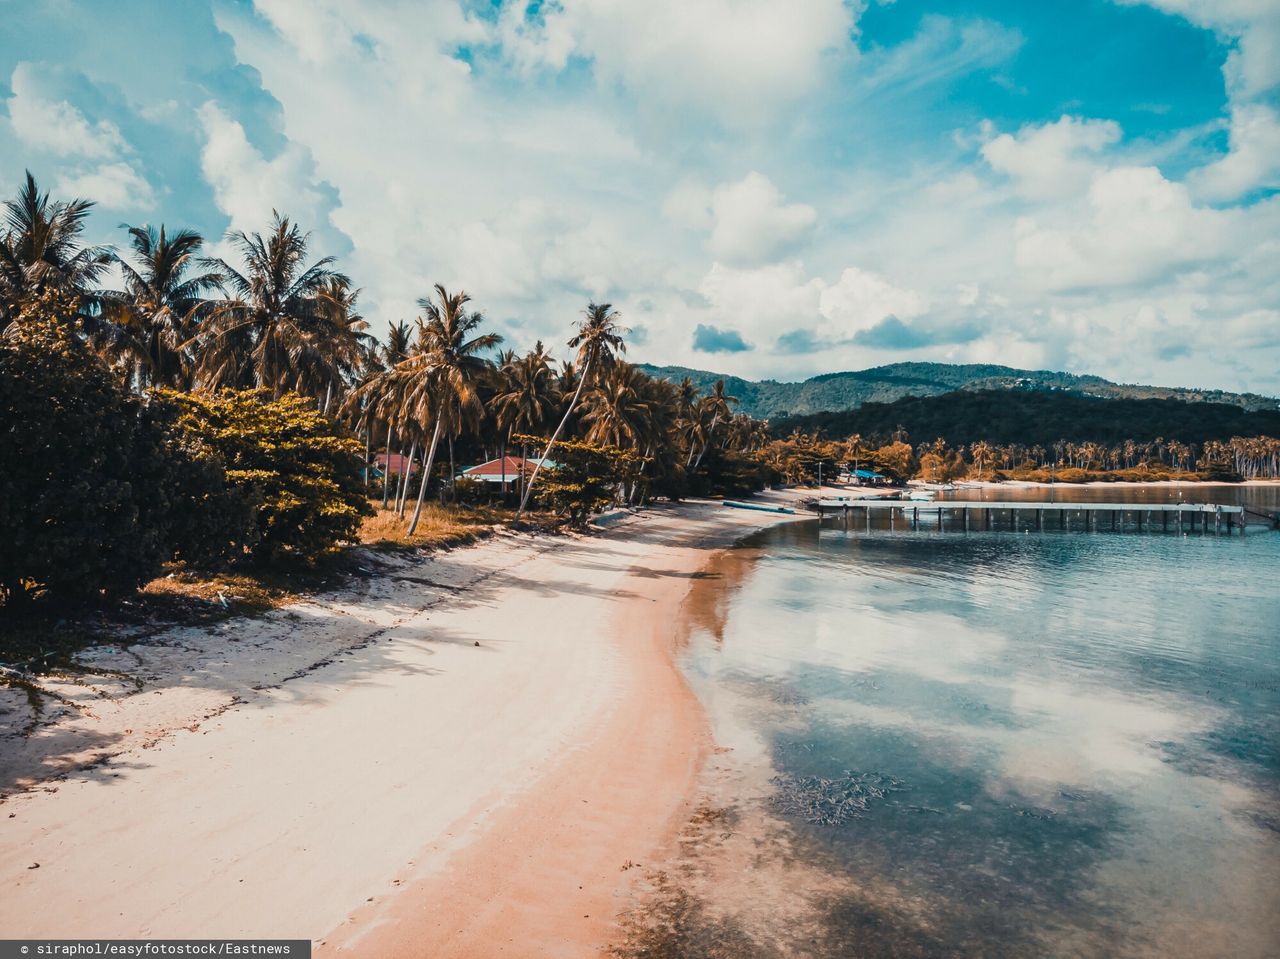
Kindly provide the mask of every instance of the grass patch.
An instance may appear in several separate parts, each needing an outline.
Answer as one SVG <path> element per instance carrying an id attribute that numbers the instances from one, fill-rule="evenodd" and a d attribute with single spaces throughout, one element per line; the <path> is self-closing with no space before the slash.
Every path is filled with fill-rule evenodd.
<path id="1" fill-rule="evenodd" d="M 405 518 L 401 520 L 394 510 L 382 510 L 380 497 L 369 501 L 376 514 L 365 518 L 359 536 L 360 545 L 384 549 L 413 548 L 450 548 L 471 543 L 491 533 L 495 527 L 509 526 L 514 518 L 514 510 L 506 507 L 485 505 L 455 505 L 424 504 L 418 526 L 412 538 L 406 532 L 412 513 L 412 505 L 406 512 Z M 522 520 L 523 526 L 544 531 L 554 530 L 561 525 L 561 519 L 550 513 L 526 513 Z"/>

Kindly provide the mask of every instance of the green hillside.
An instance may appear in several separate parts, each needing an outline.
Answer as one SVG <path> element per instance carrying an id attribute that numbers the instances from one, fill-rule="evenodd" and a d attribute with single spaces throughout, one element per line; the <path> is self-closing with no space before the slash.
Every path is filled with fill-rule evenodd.
<path id="1" fill-rule="evenodd" d="M 1235 404 L 1171 399 L 1137 399 L 1088 396 L 1066 391 L 1008 390 L 965 390 L 939 396 L 906 397 L 891 403 L 867 403 L 856 409 L 771 420 L 772 433 L 784 437 L 796 428 L 838 440 L 857 433 L 869 440 L 886 440 L 899 426 L 907 431 L 912 442 L 931 441 L 939 436 L 955 447 L 983 440 L 993 444 L 1049 445 L 1057 441 L 1112 443 L 1125 441 L 1148 442 L 1160 439 L 1200 444 L 1208 440 L 1226 441 L 1233 436 L 1280 435 L 1280 412 L 1275 409 L 1248 411 Z"/>
<path id="2" fill-rule="evenodd" d="M 907 396 L 936 396 L 960 390 L 1066 391 L 1087 396 L 1123 399 L 1174 399 L 1192 403 L 1204 402 L 1226 404 L 1246 410 L 1280 409 L 1280 400 L 1255 394 L 1238 394 L 1216 390 L 1120 384 L 1095 376 L 1081 376 L 1062 372 L 1025 370 L 989 364 L 898 363 L 864 370 L 826 374 L 800 382 L 752 381 L 684 367 L 641 365 L 651 375 L 677 382 L 687 376 L 704 392 L 719 379 L 726 379 L 727 391 L 741 400 L 738 410 L 756 417 L 774 419 L 787 416 L 855 409 L 866 403 L 889 403 Z"/>

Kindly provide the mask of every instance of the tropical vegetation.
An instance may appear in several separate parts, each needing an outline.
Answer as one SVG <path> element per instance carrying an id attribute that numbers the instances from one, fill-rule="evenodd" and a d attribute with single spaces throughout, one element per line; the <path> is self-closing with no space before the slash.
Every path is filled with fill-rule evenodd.
<path id="1" fill-rule="evenodd" d="M 466 292 L 435 284 L 412 322 L 393 322 L 379 342 L 358 310 L 359 290 L 332 258 L 314 253 L 310 234 L 279 212 L 262 232 L 234 232 L 225 238 L 232 257 L 210 257 L 198 232 L 161 225 L 126 225 L 124 251 L 82 240 L 92 201 L 50 199 L 29 173 L 17 197 L 6 203 L 0 242 L 0 362 L 4 363 L 5 495 L 0 511 L 0 603 L 97 597 L 133 589 L 170 561 L 204 569 L 289 560 L 311 562 L 356 537 L 374 512 L 381 531 L 392 515 L 411 543 L 426 511 L 488 500 L 516 521 L 536 506 L 580 523 L 593 510 L 665 496 L 751 491 L 773 478 L 758 454 L 768 438 L 765 424 L 735 411 L 736 399 L 721 381 L 705 392 L 652 377 L 624 360 L 626 329 L 609 303 L 589 303 L 566 339 L 568 358 L 559 362 L 540 341 L 523 354 L 508 349 Z M 505 468 L 518 450 L 519 464 L 502 482 L 481 484 L 459 479 L 462 467 L 499 456 Z"/>

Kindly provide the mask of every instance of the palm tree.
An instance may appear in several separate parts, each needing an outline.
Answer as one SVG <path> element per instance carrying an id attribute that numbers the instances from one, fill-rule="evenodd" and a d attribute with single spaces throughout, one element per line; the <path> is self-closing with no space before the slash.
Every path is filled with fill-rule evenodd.
<path id="1" fill-rule="evenodd" d="M 82 319 L 98 311 L 98 298 L 90 289 L 112 264 L 112 254 L 106 246 L 81 246 L 81 237 L 87 216 L 94 203 L 87 200 L 51 201 L 47 193 L 41 194 L 29 170 L 17 198 L 4 203 L 3 232 L 0 236 L 0 333 L 17 319 L 25 305 L 45 292 L 55 290 L 83 298 Z"/>
<path id="2" fill-rule="evenodd" d="M 554 415 L 561 400 L 561 396 L 548 352 L 539 340 L 532 351 L 524 356 L 502 364 L 499 369 L 499 381 L 491 401 L 494 417 L 503 439 L 500 455 L 503 459 L 503 485 L 505 489 L 505 464 L 506 448 L 512 433 L 537 434 L 544 430 Z M 524 480 L 523 469 L 519 480 Z"/>
<path id="3" fill-rule="evenodd" d="M 539 473 L 579 401 L 584 385 L 603 368 L 607 369 L 613 365 L 616 354 L 625 353 L 626 347 L 623 337 L 629 331 L 619 325 L 620 314 L 612 309 L 612 305 L 590 303 L 584 313 L 584 319 L 579 323 L 577 332 L 567 344 L 577 350 L 578 379 L 576 388 L 562 418 L 526 486 L 514 522 L 519 522 Z"/>
<path id="4" fill-rule="evenodd" d="M 111 322 L 95 339 L 102 352 L 129 365 L 139 388 L 161 385 L 181 389 L 190 387 L 190 354 L 182 348 L 192 339 L 200 313 L 210 305 L 205 296 L 223 281 L 220 272 L 187 273 L 196 262 L 203 240 L 198 233 L 183 229 L 170 236 L 162 224 L 158 230 L 149 226 L 127 227 L 134 253 L 132 260 L 112 254 L 122 273 L 125 290 L 105 303 L 105 311 Z"/>
<path id="5" fill-rule="evenodd" d="M 236 270 L 219 258 L 208 263 L 223 274 L 230 297 L 215 304 L 200 336 L 199 379 L 203 386 L 253 386 L 269 389 L 278 397 L 288 387 L 314 388 L 317 382 L 333 382 L 341 365 L 352 359 L 344 350 L 347 344 L 334 320 L 332 295 L 336 289 L 349 289 L 348 277 L 332 269 L 333 257 L 326 257 L 305 266 L 309 237 L 286 217 L 273 212 L 274 222 L 268 234 L 232 233 L 228 238 L 243 258 L 244 270 Z"/>
<path id="6" fill-rule="evenodd" d="M 418 525 L 439 439 L 444 428 L 455 431 L 465 422 L 475 422 L 484 414 L 478 391 L 490 368 L 481 354 L 500 344 L 502 336 L 491 333 L 474 334 L 485 318 L 478 312 L 466 313 L 464 308 L 471 298 L 463 291 L 451 294 L 440 284 L 435 284 L 438 303 L 426 298 L 418 300 L 426 319 L 418 321 L 423 352 L 404 361 L 397 368 L 403 391 L 402 412 L 423 428 L 433 418 L 435 423 L 408 535 L 412 536 Z"/>
<path id="7" fill-rule="evenodd" d="M 723 378 L 716 382 L 709 394 L 702 399 L 700 404 L 702 416 L 711 415 L 710 424 L 706 431 L 701 451 L 692 466 L 695 471 L 701 462 L 714 437 L 715 429 L 721 420 L 727 420 L 732 417 L 731 404 L 735 405 L 739 402 L 738 398 L 726 394 L 726 384 Z"/>
<path id="8" fill-rule="evenodd" d="M 585 438 L 590 443 L 607 444 L 619 447 L 637 446 L 650 436 L 652 410 L 649 402 L 647 376 L 639 369 L 629 363 L 616 363 L 605 375 L 598 377 L 596 384 L 583 401 L 582 423 L 587 427 Z"/>
<path id="9" fill-rule="evenodd" d="M 363 426 L 366 434 L 366 461 L 368 457 L 373 429 L 383 421 L 387 426 L 386 443 L 387 467 L 384 472 L 382 509 L 387 507 L 389 496 L 389 469 L 394 426 L 396 399 L 389 387 L 391 371 L 410 354 L 412 326 L 403 321 L 389 323 L 386 344 L 380 344 L 372 338 L 363 339 L 360 346 L 361 358 L 357 383 L 344 404 L 341 413 L 352 420 L 354 427 Z"/>

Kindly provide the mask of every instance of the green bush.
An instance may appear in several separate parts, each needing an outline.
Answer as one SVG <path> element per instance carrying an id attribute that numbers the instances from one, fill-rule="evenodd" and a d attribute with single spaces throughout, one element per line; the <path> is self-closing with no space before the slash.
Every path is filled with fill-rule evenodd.
<path id="1" fill-rule="evenodd" d="M 156 574 L 167 557 L 164 442 L 157 428 L 141 414 L 140 405 L 55 314 L 64 307 L 50 304 L 14 326 L 0 343 L 0 532 L 0 601 L 13 608 L 38 599 L 48 604 L 74 602 L 127 593 Z"/>
<path id="2" fill-rule="evenodd" d="M 254 560 L 296 558 L 310 563 L 341 543 L 356 540 L 362 517 L 372 513 L 362 484 L 363 448 L 357 440 L 345 435 L 305 399 L 291 394 L 274 400 L 264 391 L 228 391 L 206 396 L 168 392 L 165 399 L 180 407 L 179 424 L 225 464 L 228 480 L 257 503 L 255 528 L 247 545 Z"/>
<path id="3" fill-rule="evenodd" d="M 700 495 L 715 495 L 727 497 L 746 496 L 759 491 L 766 485 L 779 481 L 777 471 L 758 458 L 735 450 L 728 450 L 712 447 L 705 456 L 699 469 L 690 479 L 690 488 Z M 836 475 L 837 469 L 834 464 L 827 464 L 825 476 L 832 478 Z M 813 471 L 816 476 L 816 466 Z"/>
<path id="4" fill-rule="evenodd" d="M 208 439 L 184 421 L 188 406 L 183 395 L 167 390 L 151 391 L 143 415 L 153 423 L 163 442 L 161 486 L 166 496 L 165 536 L 170 556 L 193 568 L 219 571 L 246 557 L 257 543 L 260 494 L 254 486 L 230 480 L 224 460 Z"/>
<path id="5" fill-rule="evenodd" d="M 552 448 L 550 457 L 557 467 L 544 469 L 539 475 L 533 494 L 534 498 L 569 516 L 571 523 L 581 525 L 590 513 L 604 509 L 616 500 L 623 485 L 637 478 L 642 459 L 638 454 L 609 445 L 570 441 L 558 441 Z M 536 438 L 516 436 L 514 441 L 536 444 Z"/>

